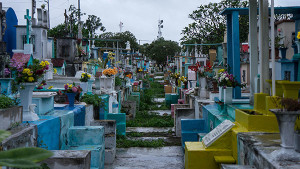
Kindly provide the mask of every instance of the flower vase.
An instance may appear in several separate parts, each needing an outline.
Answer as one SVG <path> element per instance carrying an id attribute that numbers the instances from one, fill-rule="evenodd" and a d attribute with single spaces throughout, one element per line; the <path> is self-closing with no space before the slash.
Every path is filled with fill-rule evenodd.
<path id="1" fill-rule="evenodd" d="M 300 53 L 300 42 L 299 41 L 295 41 L 296 45 L 297 45 L 298 53 Z"/>
<path id="2" fill-rule="evenodd" d="M 219 87 L 219 101 L 224 101 L 224 91 L 223 87 Z"/>
<path id="3" fill-rule="evenodd" d="M 233 88 L 231 87 L 226 87 L 224 90 L 224 103 L 227 104 L 231 104 L 232 102 Z"/>
<path id="4" fill-rule="evenodd" d="M 284 148 L 294 148 L 294 139 L 295 141 L 294 135 L 295 133 L 294 128 L 297 117 L 300 113 L 300 111 L 289 111 L 278 109 L 270 109 L 270 111 L 276 115 L 277 120 L 279 128 L 281 141 L 281 146 Z"/>
<path id="5" fill-rule="evenodd" d="M 75 99 L 75 97 L 77 93 L 66 93 L 66 94 L 68 98 L 69 103 L 69 107 L 74 107 Z"/>
<path id="6" fill-rule="evenodd" d="M 286 56 L 287 48 L 279 48 L 281 56 L 281 59 L 286 59 Z"/>
<path id="7" fill-rule="evenodd" d="M 80 82 L 80 86 L 82 89 L 82 95 L 86 94 L 88 91 L 88 82 Z"/>
<path id="8" fill-rule="evenodd" d="M 200 87 L 201 85 L 200 94 L 200 98 L 206 98 L 206 93 L 207 95 L 206 88 L 207 82 L 205 77 L 200 77 Z"/>
<path id="9" fill-rule="evenodd" d="M 23 83 L 19 90 L 20 96 L 20 104 L 23 108 L 23 121 L 34 121 L 36 118 L 31 114 L 29 106 L 32 104 L 32 99 L 33 91 L 37 84 L 38 83 Z"/>

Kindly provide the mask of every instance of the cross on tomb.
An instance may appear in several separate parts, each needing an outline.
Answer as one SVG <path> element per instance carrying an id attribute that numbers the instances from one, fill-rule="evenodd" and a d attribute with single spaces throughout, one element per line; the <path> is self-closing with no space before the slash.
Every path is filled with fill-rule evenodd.
<path id="1" fill-rule="evenodd" d="M 29 9 L 26 9 L 26 15 L 24 15 L 24 20 L 25 18 L 27 22 L 26 29 L 26 43 L 28 44 L 31 42 L 29 41 L 31 34 L 31 27 L 32 23 L 31 22 L 31 16 L 29 16 Z"/>

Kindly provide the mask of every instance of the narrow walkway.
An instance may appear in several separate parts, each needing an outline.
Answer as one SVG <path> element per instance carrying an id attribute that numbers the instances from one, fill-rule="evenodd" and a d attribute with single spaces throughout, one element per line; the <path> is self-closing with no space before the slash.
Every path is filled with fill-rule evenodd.
<path id="1" fill-rule="evenodd" d="M 136 147 L 126 148 L 117 148 L 116 157 L 114 163 L 111 165 L 106 165 L 105 168 L 110 169 L 174 169 L 184 169 L 184 154 L 183 150 L 181 146 L 180 138 L 176 137 L 175 138 L 174 127 L 126 127 L 126 138 L 130 140 L 139 141 L 150 141 L 158 140 L 163 143 L 163 147 L 155 148 Z M 158 108 L 163 107 L 166 109 L 165 105 L 165 98 L 156 98 L 165 93 L 159 93 L 154 96 L 154 102 Z M 153 112 L 160 116 L 171 116 L 171 110 L 167 110 L 147 110 L 148 113 Z M 154 78 L 156 82 L 160 83 L 164 81 L 162 76 L 163 72 L 158 72 Z"/>
<path id="2" fill-rule="evenodd" d="M 116 158 L 113 165 L 109 166 L 105 166 L 106 169 L 183 169 L 184 167 L 184 162 L 183 157 L 184 155 L 181 146 L 171 146 L 173 147 L 151 148 L 142 148 L 138 147 L 128 148 L 118 148 Z"/>

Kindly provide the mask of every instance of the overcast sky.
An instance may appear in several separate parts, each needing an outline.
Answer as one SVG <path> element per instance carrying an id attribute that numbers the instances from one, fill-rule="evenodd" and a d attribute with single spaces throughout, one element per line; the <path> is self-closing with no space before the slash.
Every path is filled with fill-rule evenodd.
<path id="1" fill-rule="evenodd" d="M 192 13 L 192 11 L 197 9 L 200 4 L 206 4 L 210 2 L 219 2 L 222 0 L 81 0 L 81 10 L 88 15 L 95 15 L 100 17 L 104 26 L 105 26 L 107 32 L 119 32 L 119 25 L 120 21 L 124 23 L 123 31 L 127 30 L 133 33 L 141 43 L 149 43 L 158 37 L 158 20 L 161 19 L 164 21 L 163 25 L 162 34 L 165 39 L 179 42 L 181 35 L 181 30 L 190 23 L 193 21 L 188 18 L 188 14 Z M 64 22 L 64 10 L 68 8 L 71 4 L 78 5 L 78 0 L 50 0 L 50 22 L 52 27 Z M 3 7 L 12 7 L 18 16 L 19 24 L 25 24 L 24 15 L 27 8 L 31 10 L 31 0 L 0 0 L 3 4 Z M 275 0 L 275 6 L 299 6 L 299 0 Z M 39 7 L 47 0 L 37 0 L 37 7 Z M 83 16 L 84 21 L 88 16 Z"/>

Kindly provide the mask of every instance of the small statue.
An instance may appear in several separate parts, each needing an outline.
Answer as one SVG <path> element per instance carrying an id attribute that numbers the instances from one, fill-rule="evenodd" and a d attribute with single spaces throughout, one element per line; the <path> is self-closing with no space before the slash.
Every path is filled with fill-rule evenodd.
<path id="1" fill-rule="evenodd" d="M 39 120 L 39 118 L 37 114 L 35 112 L 35 108 L 37 107 L 36 104 L 32 104 L 30 105 L 29 106 L 30 115 L 31 115 L 33 121 L 35 121 Z"/>

